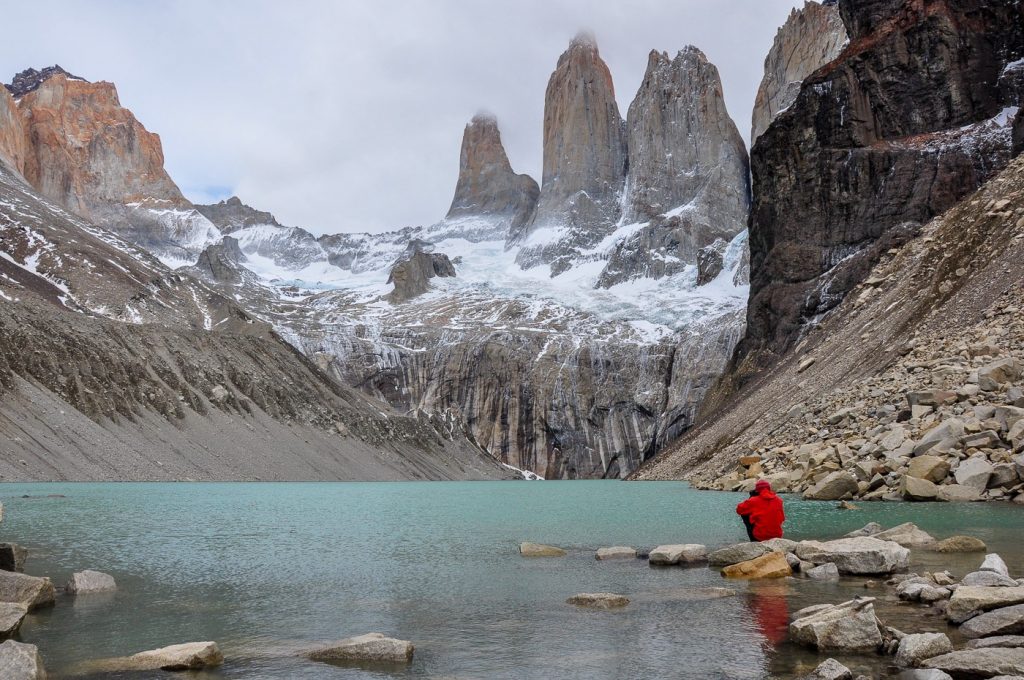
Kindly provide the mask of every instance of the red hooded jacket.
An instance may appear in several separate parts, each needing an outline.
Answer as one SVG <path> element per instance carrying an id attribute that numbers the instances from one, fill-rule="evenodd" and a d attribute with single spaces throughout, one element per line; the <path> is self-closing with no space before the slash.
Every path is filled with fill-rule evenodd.
<path id="1" fill-rule="evenodd" d="M 747 517 L 752 524 L 754 537 L 759 541 L 763 541 L 783 537 L 783 525 L 785 518 L 782 499 L 769 489 L 762 489 L 758 495 L 749 498 L 738 505 L 736 511 L 738 515 Z"/>

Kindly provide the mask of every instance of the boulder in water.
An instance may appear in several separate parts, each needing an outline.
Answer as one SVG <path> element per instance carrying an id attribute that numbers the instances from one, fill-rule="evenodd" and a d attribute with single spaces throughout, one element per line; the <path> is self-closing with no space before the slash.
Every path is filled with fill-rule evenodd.
<path id="1" fill-rule="evenodd" d="M 1024 676 L 1024 648 L 982 648 L 959 650 L 930 659 L 924 662 L 925 667 L 938 669 L 946 672 L 957 678 L 993 678 L 997 676 Z"/>
<path id="2" fill-rule="evenodd" d="M 749 542 L 729 546 L 716 550 L 709 554 L 708 558 L 710 566 L 725 566 L 736 564 L 754 559 L 763 555 L 770 551 L 769 547 L 762 543 L 756 542 Z"/>
<path id="3" fill-rule="evenodd" d="M 826 563 L 807 570 L 805 574 L 810 580 L 829 581 L 835 581 L 839 580 L 840 576 L 837 566 L 833 563 Z"/>
<path id="4" fill-rule="evenodd" d="M 197 670 L 219 666 L 224 662 L 223 656 L 215 642 L 206 641 L 172 645 L 162 648 L 137 653 L 130 656 L 98 660 L 84 664 L 80 669 L 86 673 L 106 673 L 162 670 L 167 671 L 176 671 Z"/>
<path id="5" fill-rule="evenodd" d="M 853 675 L 849 668 L 846 667 L 834 659 L 830 658 L 820 664 L 811 674 L 805 676 L 800 680 L 853 680 Z"/>
<path id="6" fill-rule="evenodd" d="M 974 617 L 965 622 L 961 627 L 962 634 L 969 638 L 977 638 L 995 636 L 1015 635 L 1024 634 L 1024 605 L 1014 605 L 987 612 Z"/>
<path id="7" fill-rule="evenodd" d="M 564 556 L 568 553 L 563 549 L 548 545 L 525 542 L 520 544 L 520 554 L 524 557 L 559 557 Z"/>
<path id="8" fill-rule="evenodd" d="M 985 543 L 979 539 L 969 536 L 954 536 L 939 541 L 928 547 L 929 550 L 942 553 L 953 553 L 982 552 L 988 548 Z"/>
<path id="9" fill-rule="evenodd" d="M 609 547 L 597 549 L 595 556 L 597 560 L 624 559 L 624 558 L 633 559 L 637 558 L 637 550 L 631 547 L 621 546 Z"/>
<path id="10" fill-rule="evenodd" d="M 946 635 L 941 633 L 923 633 L 919 634 L 910 634 L 905 636 L 900 640 L 895 659 L 897 665 L 905 667 L 912 667 L 919 666 L 926 660 L 953 651 L 952 643 Z"/>
<path id="11" fill-rule="evenodd" d="M 411 642 L 387 637 L 380 633 L 369 633 L 360 636 L 344 639 L 308 653 L 309 658 L 317 661 L 336 662 L 402 663 L 411 663 L 415 648 Z"/>
<path id="12" fill-rule="evenodd" d="M 0 605 L 0 639 L 5 639 L 14 635 L 19 629 L 22 622 L 28 611 L 27 605 L 19 603 L 14 603 L 2 602 Z"/>
<path id="13" fill-rule="evenodd" d="M 954 623 L 960 624 L 984 612 L 1020 604 L 1024 604 L 1024 586 L 1010 587 L 991 587 L 959 586 L 951 597 L 946 609 L 946 617 Z"/>
<path id="14" fill-rule="evenodd" d="M 0 571 L 0 602 L 11 602 L 24 604 L 30 611 L 43 607 L 53 605 L 55 601 L 55 589 L 49 578 L 31 576 L 15 572 Z"/>
<path id="15" fill-rule="evenodd" d="M 35 645 L 20 643 L 12 640 L 8 640 L 0 644 L 0 678 L 7 680 L 45 680 L 47 675 L 37 649 Z"/>
<path id="16" fill-rule="evenodd" d="M 698 563 L 706 561 L 708 554 L 705 546 L 698 544 L 674 544 L 658 546 L 649 553 L 649 562 L 653 565 L 669 565 Z"/>
<path id="17" fill-rule="evenodd" d="M 68 583 L 66 589 L 69 594 L 84 594 L 116 591 L 117 587 L 113 577 L 109 575 L 98 571 L 88 570 L 74 573 Z"/>
<path id="18" fill-rule="evenodd" d="M 28 553 L 27 549 L 17 544 L 11 543 L 0 543 L 0 570 L 16 572 L 23 572 Z"/>
<path id="19" fill-rule="evenodd" d="M 630 600 L 626 597 L 622 595 L 610 593 L 581 593 L 565 600 L 569 604 L 582 607 L 597 609 L 610 609 L 623 607 L 629 604 Z"/>
<path id="20" fill-rule="evenodd" d="M 873 603 L 875 598 L 860 598 L 837 605 L 818 609 L 805 616 L 796 619 L 790 625 L 790 637 L 796 643 L 812 647 L 824 652 L 832 651 L 855 652 L 875 651 L 883 644 L 882 627 L 875 614 Z"/>
<path id="21" fill-rule="evenodd" d="M 783 553 L 771 552 L 754 559 L 724 567 L 721 572 L 723 576 L 729 578 L 760 579 L 783 578 L 789 576 L 793 573 L 788 561 Z"/>
<path id="22" fill-rule="evenodd" d="M 804 541 L 797 547 L 796 554 L 800 559 L 818 565 L 830 562 L 835 563 L 841 574 L 860 575 L 870 575 L 887 574 L 906 569 L 909 564 L 910 550 L 892 541 L 885 541 L 872 537 L 856 537 L 839 539 L 826 542 Z"/>

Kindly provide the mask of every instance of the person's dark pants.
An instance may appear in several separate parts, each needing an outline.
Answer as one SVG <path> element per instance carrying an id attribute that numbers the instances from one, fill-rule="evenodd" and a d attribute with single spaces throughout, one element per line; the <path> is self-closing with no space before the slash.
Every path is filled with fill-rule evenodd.
<path id="1" fill-rule="evenodd" d="M 754 536 L 753 530 L 753 526 L 748 516 L 741 515 L 741 519 L 742 519 L 746 529 L 748 537 L 751 542 L 756 542 L 757 540 Z"/>

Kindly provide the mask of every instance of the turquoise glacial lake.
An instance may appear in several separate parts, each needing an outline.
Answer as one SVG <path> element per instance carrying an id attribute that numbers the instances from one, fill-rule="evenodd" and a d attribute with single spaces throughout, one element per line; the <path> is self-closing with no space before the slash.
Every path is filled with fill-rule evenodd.
<path id="1" fill-rule="evenodd" d="M 733 510 L 741 495 L 690 490 L 685 484 L 600 481 L 472 483 L 235 483 L 1 484 L 0 497 L 5 507 L 0 538 L 30 547 L 27 572 L 65 583 L 73 570 L 96 569 L 113 574 L 120 587 L 114 595 L 60 596 L 56 607 L 28 616 L 19 639 L 38 645 L 51 675 L 68 678 L 81 662 L 190 641 L 216 640 L 227 658 L 223 667 L 188 678 L 515 678 L 786 678 L 810 671 L 823 658 L 785 643 L 787 617 L 800 607 L 866 593 L 863 578 L 828 584 L 792 579 L 768 583 L 727 582 L 708 568 L 650 568 L 644 560 L 595 561 L 595 548 L 622 544 L 646 549 L 662 543 L 703 543 L 712 548 L 746 539 Z M 874 520 L 888 526 L 911 520 L 940 538 L 959 533 L 978 536 L 1003 555 L 1017 577 L 1024 576 L 1024 508 L 1005 505 L 861 504 L 859 510 L 838 510 L 831 504 L 787 499 L 787 537 L 832 539 Z M 369 632 L 380 632 L 416 643 L 415 661 L 404 668 L 339 667 L 305 660 L 299 653 L 317 644 Z M 886 589 L 875 589 L 880 617 L 905 632 L 947 629 L 944 620 L 893 600 Z M 564 604 L 576 592 L 625 593 L 633 602 L 621 611 L 589 611 Z M 915 570 L 949 568 L 959 576 L 979 565 L 981 555 L 945 556 L 915 551 Z M 518 555 L 517 545 L 524 540 L 560 545 L 570 550 L 566 558 L 526 560 Z M 883 677 L 893 672 L 883 657 L 846 658 L 853 669 Z M 737 596 L 708 600 L 692 599 L 693 588 L 734 587 Z M 170 677 L 159 673 L 104 677 Z"/>

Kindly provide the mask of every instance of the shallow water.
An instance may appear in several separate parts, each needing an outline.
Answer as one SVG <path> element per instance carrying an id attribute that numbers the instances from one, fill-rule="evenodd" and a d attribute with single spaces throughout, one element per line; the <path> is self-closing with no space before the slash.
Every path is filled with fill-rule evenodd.
<path id="1" fill-rule="evenodd" d="M 27 617 L 20 638 L 39 645 L 49 670 L 63 677 L 79 662 L 188 641 L 217 640 L 228 660 L 221 669 L 190 678 L 638 678 L 642 677 L 737 678 L 787 677 L 814 667 L 819 657 L 783 643 L 788 614 L 807 604 L 841 600 L 863 591 L 863 579 L 827 585 L 796 580 L 757 584 L 728 582 L 707 568 L 649 568 L 644 560 L 596 562 L 592 550 L 602 546 L 693 542 L 716 546 L 746 540 L 732 510 L 740 495 L 692 491 L 682 483 L 556 482 L 477 483 L 137 484 L 2 484 L 0 495 L 6 509 L 0 539 L 30 546 L 29 572 L 64 584 L 72 571 L 90 568 L 112 573 L 120 584 L 117 594 L 59 598 L 56 608 Z M 787 535 L 792 538 L 832 538 L 876 520 L 887 526 L 912 520 L 939 537 L 965 532 L 985 540 L 1007 560 L 1013 572 L 1024 575 L 1024 508 L 1001 505 L 862 504 L 859 511 L 839 511 L 831 504 L 787 499 Z M 303 660 L 296 653 L 317 643 L 374 631 L 412 640 L 418 646 L 413 664 L 403 669 L 342 668 Z M 920 619 L 917 608 L 883 601 L 878 607 L 884 621 L 906 631 L 946 629 L 942 619 Z M 573 593 L 597 591 L 623 592 L 634 600 L 624 611 L 582 611 L 563 603 Z M 518 557 L 517 546 L 523 539 L 569 547 L 568 558 L 529 560 Z M 920 569 L 947 565 L 960 575 L 978 565 L 981 556 L 938 556 L 920 552 Z M 724 585 L 740 591 L 736 598 L 692 600 L 687 589 Z M 868 657 L 849 661 L 876 676 L 885 672 L 884 659 Z"/>

